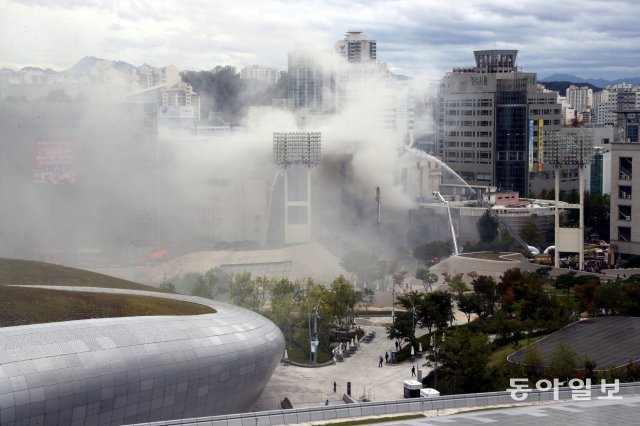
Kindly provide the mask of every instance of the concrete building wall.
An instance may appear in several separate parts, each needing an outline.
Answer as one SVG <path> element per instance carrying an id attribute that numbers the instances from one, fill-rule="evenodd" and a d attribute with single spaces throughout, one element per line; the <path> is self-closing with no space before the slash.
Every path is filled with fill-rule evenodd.
<path id="1" fill-rule="evenodd" d="M 625 255 L 640 255 L 640 143 L 612 143 L 611 148 L 611 179 L 610 230 L 611 248 L 614 253 Z"/>

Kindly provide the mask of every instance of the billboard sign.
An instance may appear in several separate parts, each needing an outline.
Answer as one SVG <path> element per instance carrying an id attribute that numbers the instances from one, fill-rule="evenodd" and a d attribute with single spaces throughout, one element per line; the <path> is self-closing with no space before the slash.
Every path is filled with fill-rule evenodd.
<path id="1" fill-rule="evenodd" d="M 543 152 L 544 146 L 544 120 L 539 118 L 538 123 L 538 171 L 543 171 L 544 156 Z"/>
<path id="2" fill-rule="evenodd" d="M 531 119 L 529 120 L 528 137 L 529 153 L 528 164 L 528 171 L 533 173 L 534 169 L 534 135 L 533 137 L 534 129 L 534 121 L 535 120 Z"/>
<path id="3" fill-rule="evenodd" d="M 77 176 L 75 168 L 75 144 L 67 141 L 35 141 L 32 145 L 32 174 L 34 183 L 41 184 L 61 185 L 68 184 L 74 184 L 77 180 Z"/>

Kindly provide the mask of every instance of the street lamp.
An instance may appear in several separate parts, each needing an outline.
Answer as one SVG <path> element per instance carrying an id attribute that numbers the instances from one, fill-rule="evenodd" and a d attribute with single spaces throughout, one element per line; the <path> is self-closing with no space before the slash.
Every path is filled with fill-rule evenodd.
<path id="1" fill-rule="evenodd" d="M 434 389 L 438 390 L 437 389 L 437 356 L 438 352 L 437 345 L 437 331 L 431 336 L 432 338 L 432 343 L 434 358 Z M 445 335 L 443 331 L 442 342 L 443 345 L 445 341 Z"/>

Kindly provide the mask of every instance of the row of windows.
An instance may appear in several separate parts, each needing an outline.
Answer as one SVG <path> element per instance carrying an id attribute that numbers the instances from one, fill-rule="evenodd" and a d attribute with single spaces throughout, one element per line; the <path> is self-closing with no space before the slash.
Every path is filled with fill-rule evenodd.
<path id="1" fill-rule="evenodd" d="M 463 110 L 450 109 L 446 110 L 446 115 L 453 116 L 477 116 L 475 115 L 484 116 L 492 116 L 493 110 L 489 109 L 479 110 Z"/>
<path id="2" fill-rule="evenodd" d="M 480 142 L 466 141 L 462 142 L 458 141 L 447 141 L 447 147 L 458 148 L 458 147 L 469 148 L 491 148 L 493 143 L 489 142 Z"/>
<path id="3" fill-rule="evenodd" d="M 445 158 L 471 158 L 486 159 L 490 160 L 492 157 L 492 153 L 483 151 L 451 151 L 447 150 L 445 153 Z"/>
<path id="4" fill-rule="evenodd" d="M 534 115 L 538 115 L 542 114 L 545 115 L 554 114 L 558 114 L 562 113 L 560 108 L 555 108 L 557 109 L 530 109 L 530 113 Z"/>
<path id="5" fill-rule="evenodd" d="M 492 136 L 492 132 L 488 131 L 450 131 L 446 134 L 451 137 L 490 137 Z"/>
<path id="6" fill-rule="evenodd" d="M 484 120 L 480 121 L 459 121 L 451 120 L 445 122 L 446 125 L 451 127 L 464 126 L 470 127 L 475 126 L 484 127 L 488 127 L 493 125 L 493 122 Z"/>
<path id="7" fill-rule="evenodd" d="M 489 98 L 487 99 L 448 99 L 446 102 L 446 107 L 488 107 L 493 106 L 493 99 Z"/>
<path id="8" fill-rule="evenodd" d="M 556 104 L 557 102 L 555 98 L 531 98 L 527 100 L 529 104 Z"/>

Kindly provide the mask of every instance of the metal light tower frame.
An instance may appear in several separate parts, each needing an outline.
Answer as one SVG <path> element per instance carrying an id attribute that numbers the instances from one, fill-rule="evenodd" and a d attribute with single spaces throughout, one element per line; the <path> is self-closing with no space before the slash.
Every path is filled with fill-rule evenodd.
<path id="1" fill-rule="evenodd" d="M 577 245 L 579 256 L 579 269 L 583 270 L 584 262 L 584 168 L 593 162 L 593 146 L 592 133 L 584 129 L 578 128 L 564 128 L 556 131 L 544 131 L 544 161 L 554 166 L 555 180 L 555 234 L 554 267 L 560 267 L 560 248 L 573 248 Z M 579 226 L 577 235 L 574 228 L 561 228 L 559 217 L 560 169 L 561 165 L 577 165 L 579 174 Z M 576 208 L 575 205 L 569 205 L 568 208 Z"/>
<path id="2" fill-rule="evenodd" d="M 309 172 L 310 168 L 317 166 L 321 157 L 321 132 L 273 132 L 273 160 L 275 164 L 284 170 L 285 181 L 285 207 L 284 211 L 285 221 L 285 244 L 292 243 L 306 242 L 310 241 L 310 223 L 311 219 L 310 206 L 310 197 L 311 189 Z M 303 177 L 306 187 L 304 194 L 290 194 L 290 180 L 294 179 L 294 174 L 289 171 L 293 169 L 304 169 Z M 290 220 L 290 208 L 292 213 L 301 209 L 307 210 L 303 218 L 296 216 L 295 220 Z M 299 179 L 300 175 L 295 177 Z"/>

